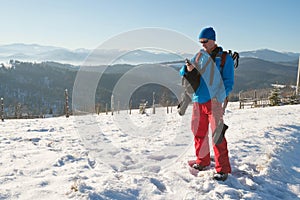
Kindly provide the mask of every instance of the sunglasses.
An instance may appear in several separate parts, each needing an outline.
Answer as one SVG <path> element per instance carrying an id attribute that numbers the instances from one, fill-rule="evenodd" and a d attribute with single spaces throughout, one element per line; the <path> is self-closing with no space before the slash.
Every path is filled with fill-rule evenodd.
<path id="1" fill-rule="evenodd" d="M 200 40 L 200 43 L 204 44 L 208 42 L 210 40 L 206 39 L 204 40 Z"/>

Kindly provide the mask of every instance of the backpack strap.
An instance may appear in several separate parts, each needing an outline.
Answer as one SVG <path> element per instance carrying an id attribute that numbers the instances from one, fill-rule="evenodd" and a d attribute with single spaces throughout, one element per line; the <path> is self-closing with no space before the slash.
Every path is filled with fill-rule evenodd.
<path id="1" fill-rule="evenodd" d="M 199 51 L 196 56 L 195 58 L 195 62 L 194 63 L 197 68 L 197 69 L 200 73 L 201 76 L 205 71 L 207 67 L 211 62 L 214 63 L 214 61 L 209 55 L 209 59 L 208 60 L 202 68 L 201 70 L 199 69 L 198 64 L 200 59 L 202 55 L 201 51 Z M 210 74 L 210 83 L 208 84 L 212 85 L 213 81 L 214 68 L 213 66 Z"/>
<path id="2" fill-rule="evenodd" d="M 201 51 L 199 51 L 195 59 L 195 66 L 197 66 L 199 68 L 198 65 L 200 58 L 202 55 Z M 200 69 L 198 69 L 198 70 L 199 70 Z"/>
<path id="3" fill-rule="evenodd" d="M 228 53 L 226 52 L 228 51 L 223 51 L 222 55 L 221 56 L 221 62 L 220 67 L 223 68 L 225 64 L 226 60 L 226 57 Z"/>
<path id="4" fill-rule="evenodd" d="M 203 69 L 199 69 L 198 64 L 199 66 L 199 61 L 202 55 L 203 54 L 199 51 L 195 58 L 195 62 L 194 63 L 197 68 L 197 70 L 201 73 L 199 74 L 203 74 L 205 71 L 207 67 L 210 63 L 212 61 L 213 61 L 210 56 L 209 59 L 202 68 Z"/>

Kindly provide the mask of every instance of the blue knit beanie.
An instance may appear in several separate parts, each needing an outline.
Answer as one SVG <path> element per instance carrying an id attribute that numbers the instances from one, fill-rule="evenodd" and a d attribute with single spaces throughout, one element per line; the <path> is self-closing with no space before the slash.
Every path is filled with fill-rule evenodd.
<path id="1" fill-rule="evenodd" d="M 207 27 L 209 28 L 205 28 L 200 32 L 199 37 L 199 39 L 204 38 L 208 38 L 206 39 L 214 40 L 215 42 L 216 38 L 216 35 L 214 29 L 211 27 Z"/>

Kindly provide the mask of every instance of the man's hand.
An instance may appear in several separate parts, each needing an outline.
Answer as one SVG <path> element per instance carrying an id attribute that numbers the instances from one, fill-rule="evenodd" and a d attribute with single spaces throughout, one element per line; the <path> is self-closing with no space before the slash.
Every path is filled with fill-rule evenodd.
<path id="1" fill-rule="evenodd" d="M 190 62 L 191 61 L 187 59 L 186 58 L 185 63 L 187 67 L 187 71 L 190 72 L 195 68 L 194 65 Z"/>

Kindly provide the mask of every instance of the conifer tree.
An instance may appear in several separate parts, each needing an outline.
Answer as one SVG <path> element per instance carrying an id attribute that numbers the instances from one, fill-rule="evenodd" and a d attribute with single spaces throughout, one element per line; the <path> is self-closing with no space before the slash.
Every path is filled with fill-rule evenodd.
<path id="1" fill-rule="evenodd" d="M 279 106 L 281 101 L 280 96 L 280 91 L 278 87 L 274 86 L 273 91 L 272 89 L 271 94 L 269 98 L 270 102 L 270 105 L 273 106 Z"/>

